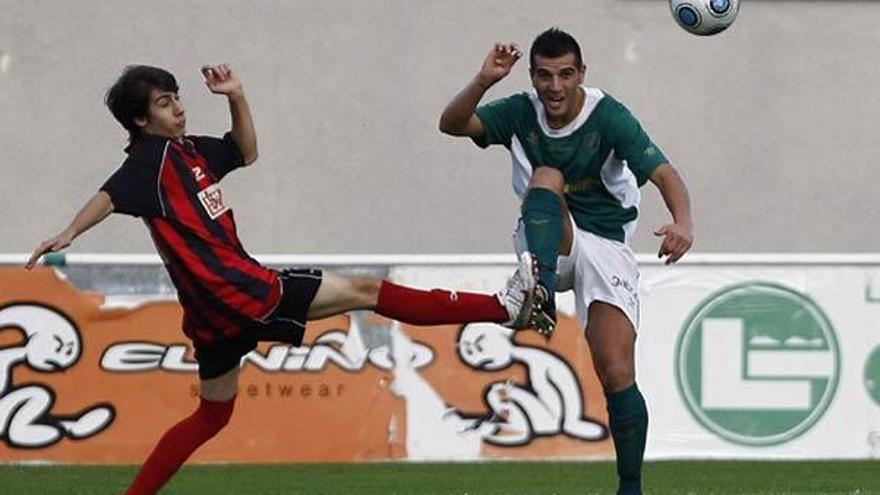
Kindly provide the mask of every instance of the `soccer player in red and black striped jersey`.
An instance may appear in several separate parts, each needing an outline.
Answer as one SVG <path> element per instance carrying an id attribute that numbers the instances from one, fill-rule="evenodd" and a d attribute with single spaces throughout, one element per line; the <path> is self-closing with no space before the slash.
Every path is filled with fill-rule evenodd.
<path id="1" fill-rule="evenodd" d="M 316 269 L 275 271 L 261 265 L 246 252 L 238 238 L 234 217 L 220 189 L 220 180 L 235 169 L 252 164 L 257 158 L 257 140 L 254 126 L 241 81 L 227 64 L 202 68 L 208 90 L 227 98 L 232 122 L 231 131 L 221 138 L 187 135 L 185 113 L 174 76 L 161 68 L 130 65 L 107 93 L 106 102 L 112 114 L 129 133 L 128 157 L 60 234 L 38 245 L 25 266 L 31 269 L 43 254 L 64 249 L 78 236 L 114 212 L 142 218 L 176 288 L 183 311 L 183 331 L 192 340 L 199 369 L 201 402 L 197 410 L 164 434 L 129 489 L 127 494 L 155 494 L 198 447 L 213 437 L 227 424 L 232 412 L 238 385 L 240 360 L 261 341 L 277 341 L 300 345 L 305 331 L 305 322 L 353 310 L 369 309 L 390 318 L 417 325 L 456 324 L 483 321 L 502 323 L 514 328 L 528 327 L 533 311 L 536 265 L 526 256 L 502 293 L 491 295 L 416 290 L 371 277 L 344 277 Z"/>

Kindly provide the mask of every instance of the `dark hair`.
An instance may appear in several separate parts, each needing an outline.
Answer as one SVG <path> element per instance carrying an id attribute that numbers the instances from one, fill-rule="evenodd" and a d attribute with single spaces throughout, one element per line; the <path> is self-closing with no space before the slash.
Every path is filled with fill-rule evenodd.
<path id="1" fill-rule="evenodd" d="M 135 141 L 141 133 L 141 129 L 135 122 L 135 118 L 143 118 L 147 116 L 150 102 L 150 96 L 154 88 L 163 91 L 179 92 L 178 85 L 173 75 L 169 72 L 161 68 L 142 65 L 129 65 L 124 69 L 122 74 L 108 91 L 105 96 L 105 104 L 118 122 L 129 132 L 131 141 Z"/>
<path id="2" fill-rule="evenodd" d="M 533 42 L 530 51 L 530 71 L 534 71 L 536 55 L 548 58 L 556 58 L 571 53 L 575 55 L 575 62 L 578 68 L 583 66 L 581 51 L 577 41 L 569 34 L 554 26 L 540 34 Z"/>

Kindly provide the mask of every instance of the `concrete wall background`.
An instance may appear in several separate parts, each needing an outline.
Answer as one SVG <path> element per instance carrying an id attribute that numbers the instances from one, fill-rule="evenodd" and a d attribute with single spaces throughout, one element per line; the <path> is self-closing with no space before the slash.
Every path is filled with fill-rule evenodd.
<path id="1" fill-rule="evenodd" d="M 227 177 L 223 189 L 235 210 L 243 242 L 254 253 L 481 253 L 510 251 L 509 235 L 519 207 L 509 186 L 510 167 L 504 149 L 481 151 L 467 142 L 443 136 L 435 129 L 443 106 L 476 71 L 493 41 L 516 41 L 526 48 L 537 33 L 556 24 L 580 39 L 588 67 L 587 84 L 603 88 L 627 103 L 690 183 L 697 230 L 696 252 L 880 252 L 874 216 L 880 167 L 880 99 L 877 95 L 880 79 L 880 3 L 836 1 L 814 2 L 746 0 L 736 25 L 724 35 L 704 39 L 688 35 L 674 25 L 664 0 L 463 1 L 349 0 L 281 1 L 48 1 L 0 0 L 0 70 L 0 142 L 0 252 L 25 252 L 67 224 L 77 209 L 121 162 L 125 135 L 102 105 L 103 93 L 127 63 L 148 63 L 169 68 L 181 82 L 191 133 L 222 133 L 229 124 L 226 103 L 203 88 L 197 68 L 204 63 L 228 61 L 242 76 L 257 124 L 261 153 L 258 165 Z M 148 236 L 138 221 L 116 215 L 76 242 L 73 252 L 153 252 Z M 651 252 L 658 246 L 649 232 L 667 219 L 656 189 L 646 185 L 636 251 Z M 491 90 L 490 99 L 528 88 L 527 63 L 520 62 L 513 75 Z"/>

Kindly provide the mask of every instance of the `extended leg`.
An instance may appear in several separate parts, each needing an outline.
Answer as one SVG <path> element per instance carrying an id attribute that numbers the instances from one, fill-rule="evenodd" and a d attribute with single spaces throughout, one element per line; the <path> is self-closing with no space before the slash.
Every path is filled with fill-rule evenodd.
<path id="1" fill-rule="evenodd" d="M 530 299 L 534 291 L 534 278 L 527 278 L 521 283 L 509 285 L 505 293 L 498 295 L 479 294 L 435 289 L 428 291 L 401 286 L 388 281 L 370 277 L 344 277 L 328 272 L 324 272 L 321 284 L 309 309 L 308 319 L 318 319 L 353 310 L 373 310 L 381 315 L 410 324 L 423 325 L 458 324 L 477 322 L 507 323 L 524 313 L 523 304 Z"/>

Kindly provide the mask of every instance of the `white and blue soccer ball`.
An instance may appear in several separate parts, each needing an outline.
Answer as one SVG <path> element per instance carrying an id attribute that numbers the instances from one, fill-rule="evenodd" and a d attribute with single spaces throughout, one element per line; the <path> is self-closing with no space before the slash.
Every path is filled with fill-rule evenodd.
<path id="1" fill-rule="evenodd" d="M 693 34 L 705 36 L 716 34 L 728 28 L 736 19 L 739 8 L 739 0 L 669 0 L 670 10 L 676 22 L 685 30 Z"/>

